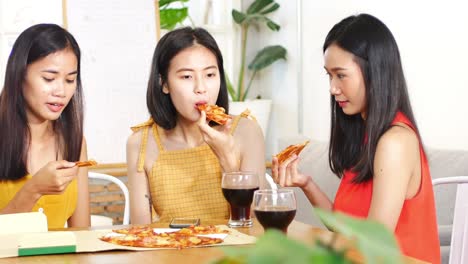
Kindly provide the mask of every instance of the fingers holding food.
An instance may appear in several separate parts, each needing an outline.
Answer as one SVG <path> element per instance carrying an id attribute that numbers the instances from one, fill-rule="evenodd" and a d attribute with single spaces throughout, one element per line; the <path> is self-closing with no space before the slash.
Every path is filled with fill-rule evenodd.
<path id="1" fill-rule="evenodd" d="M 54 161 L 50 162 L 43 167 L 37 172 L 33 176 L 30 182 L 33 187 L 34 192 L 42 195 L 53 194 L 59 194 L 63 192 L 71 181 L 75 178 L 78 173 L 78 168 L 74 163 L 63 160 L 61 161 Z"/>

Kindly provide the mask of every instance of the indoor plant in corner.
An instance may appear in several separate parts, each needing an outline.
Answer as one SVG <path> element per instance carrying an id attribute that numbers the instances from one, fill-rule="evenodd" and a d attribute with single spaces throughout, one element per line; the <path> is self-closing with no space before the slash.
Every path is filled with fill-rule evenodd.
<path id="1" fill-rule="evenodd" d="M 260 24 L 265 24 L 271 31 L 278 31 L 281 27 L 266 16 L 279 8 L 279 4 L 272 0 L 256 0 L 243 12 L 233 9 L 232 12 L 233 21 L 241 26 L 241 62 L 237 80 L 231 80 L 237 83 L 235 88 L 232 81 L 226 76 L 226 80 L 230 96 L 232 100 L 229 112 L 235 115 L 239 114 L 247 108 L 251 110 L 253 115 L 256 117 L 265 135 L 271 108 L 271 100 L 258 100 L 246 101 L 249 92 L 253 81 L 257 73 L 261 70 L 269 66 L 280 59 L 286 59 L 286 49 L 279 45 L 268 46 L 259 51 L 254 58 L 248 65 L 248 69 L 252 72 L 248 81 L 246 79 L 246 53 L 248 33 L 251 28 Z"/>

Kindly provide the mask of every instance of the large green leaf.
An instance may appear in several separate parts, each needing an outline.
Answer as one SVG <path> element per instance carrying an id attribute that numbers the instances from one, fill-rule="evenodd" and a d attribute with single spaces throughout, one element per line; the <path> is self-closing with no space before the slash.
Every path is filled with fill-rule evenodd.
<path id="1" fill-rule="evenodd" d="M 260 14 L 264 15 L 275 11 L 281 6 L 277 3 L 275 3 L 266 9 L 261 11 Z"/>
<path id="2" fill-rule="evenodd" d="M 265 17 L 265 18 L 267 22 L 267 26 L 273 31 L 278 31 L 280 30 L 280 26 L 268 18 Z"/>
<path id="3" fill-rule="evenodd" d="M 402 257 L 395 238 L 392 232 L 386 228 L 383 224 L 369 220 L 363 220 L 351 217 L 341 213 L 333 213 L 318 209 L 315 210 L 319 216 L 326 225 L 333 230 L 355 241 L 358 249 L 363 255 L 365 259 L 365 263 L 380 263 L 385 264 L 402 263 Z"/>
<path id="4" fill-rule="evenodd" d="M 222 250 L 228 256 L 214 263 L 222 264 L 239 264 L 243 263 L 256 264 L 272 264 L 293 263 L 302 264 L 319 263 L 342 264 L 349 263 L 342 254 L 334 252 L 328 248 L 318 245 L 311 247 L 305 245 L 299 242 L 289 239 L 282 233 L 276 230 L 268 230 L 263 236 L 258 239 L 254 248 L 226 248 Z"/>
<path id="5" fill-rule="evenodd" d="M 257 23 L 266 22 L 266 25 L 273 31 L 279 31 L 280 27 L 277 23 L 274 22 L 270 19 L 264 15 L 254 14 L 256 15 L 246 15 L 245 19 L 243 21 L 244 24 L 252 24 Z"/>
<path id="6" fill-rule="evenodd" d="M 270 46 L 266 47 L 257 53 L 257 54 L 248 67 L 251 70 L 257 71 L 261 70 L 270 65 L 276 61 L 280 59 L 285 59 L 286 61 L 286 49 L 283 47 L 279 45 L 274 45 L 276 46 Z"/>
<path id="7" fill-rule="evenodd" d="M 171 8 L 165 9 L 160 10 L 160 25 L 161 29 L 171 30 L 174 29 L 177 24 L 181 23 L 185 20 L 188 15 L 188 9 L 189 8 L 185 7 L 183 8 L 175 9 Z"/>
<path id="8" fill-rule="evenodd" d="M 246 19 L 247 15 L 234 9 L 232 11 L 232 15 L 233 19 L 237 24 L 241 24 Z"/>
<path id="9" fill-rule="evenodd" d="M 189 1 L 190 0 L 159 0 L 159 8 L 161 8 L 170 4 L 174 2 L 185 2 L 185 3 Z"/>
<path id="10" fill-rule="evenodd" d="M 249 6 L 247 10 L 247 14 L 252 14 L 257 13 L 270 4 L 274 2 L 274 0 L 256 0 Z"/>

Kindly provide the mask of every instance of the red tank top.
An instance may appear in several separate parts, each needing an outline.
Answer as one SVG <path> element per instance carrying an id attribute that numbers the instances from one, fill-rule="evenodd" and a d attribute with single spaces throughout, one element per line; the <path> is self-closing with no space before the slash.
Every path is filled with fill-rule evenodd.
<path id="1" fill-rule="evenodd" d="M 405 200 L 395 230 L 395 235 L 402 251 L 405 255 L 409 256 L 432 263 L 440 263 L 440 249 L 438 233 L 433 188 L 427 159 L 421 144 L 420 146 L 421 174 L 421 183 L 419 192 L 413 198 Z M 372 179 L 364 183 L 355 184 L 351 181 L 358 174 L 350 170 L 345 171 L 336 195 L 333 207 L 334 210 L 346 213 L 358 217 L 367 218 L 371 202 L 373 183 Z M 402 123 L 416 130 L 406 116 L 399 112 L 391 124 Z"/>

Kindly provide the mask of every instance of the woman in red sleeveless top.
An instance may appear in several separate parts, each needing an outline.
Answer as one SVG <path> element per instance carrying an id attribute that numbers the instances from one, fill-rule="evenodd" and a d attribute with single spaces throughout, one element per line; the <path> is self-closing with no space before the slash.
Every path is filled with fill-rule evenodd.
<path id="1" fill-rule="evenodd" d="M 353 216 L 372 219 L 382 223 L 394 232 L 404 254 L 433 263 L 440 263 L 440 252 L 433 191 L 428 164 L 410 104 L 398 48 L 392 33 L 380 20 L 366 13 L 346 18 L 334 26 L 328 34 L 323 47 L 325 67 L 330 83 L 332 124 L 329 151 L 329 161 L 332 171 L 342 180 L 333 203 L 313 181 L 313 176 L 304 175 L 296 170 L 299 160 L 296 154 L 279 165 L 276 158 L 273 159 L 272 173 L 275 180 L 282 186 L 296 186 L 302 189 L 312 204 L 323 209 L 343 212 Z"/>

